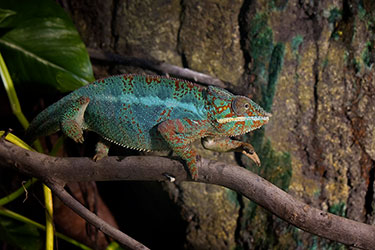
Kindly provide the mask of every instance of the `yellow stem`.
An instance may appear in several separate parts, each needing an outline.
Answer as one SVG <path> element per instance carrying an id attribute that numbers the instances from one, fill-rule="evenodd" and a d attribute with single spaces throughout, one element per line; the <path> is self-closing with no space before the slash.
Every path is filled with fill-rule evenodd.
<path id="1" fill-rule="evenodd" d="M 0 74 L 6 91 L 9 99 L 12 110 L 15 115 L 25 130 L 29 126 L 30 125 L 23 113 L 15 90 L 14 85 L 4 60 L 0 52 Z M 51 191 L 47 186 L 43 185 L 43 189 L 45 197 L 46 217 L 46 250 L 53 250 L 54 235 L 53 224 L 53 208 L 52 195 Z M 42 148 L 39 142 L 35 144 L 38 151 L 42 153 Z"/>
<path id="2" fill-rule="evenodd" d="M 53 238 L 54 233 L 53 214 L 53 204 L 52 193 L 50 189 L 45 185 L 43 183 L 43 188 L 45 203 L 45 207 L 46 227 L 46 249 L 47 249 L 53 250 L 54 240 L 54 236 Z"/>
<path id="3" fill-rule="evenodd" d="M 46 230 L 45 226 L 42 225 L 30 219 L 12 211 L 2 207 L 0 207 L 0 215 L 6 216 L 13 219 L 32 225 L 42 230 Z M 87 250 L 91 250 L 91 248 L 72 239 L 60 233 L 56 232 L 56 236 L 59 238 L 64 240 L 82 249 Z"/>

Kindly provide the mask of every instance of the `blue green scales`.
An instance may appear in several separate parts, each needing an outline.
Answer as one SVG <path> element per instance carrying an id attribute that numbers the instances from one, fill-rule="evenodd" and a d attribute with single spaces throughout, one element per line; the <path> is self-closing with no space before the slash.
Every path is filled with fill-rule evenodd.
<path id="1" fill-rule="evenodd" d="M 80 143 L 84 141 L 83 130 L 90 130 L 95 132 L 103 138 L 98 144 L 94 159 L 99 160 L 108 154 L 109 146 L 108 142 L 134 149 L 147 151 L 172 149 L 179 156 L 185 160 L 193 179 L 198 179 L 197 154 L 190 146 L 193 141 L 202 138 L 202 144 L 207 149 L 223 152 L 232 151 L 243 152 L 258 164 L 261 164 L 258 157 L 250 144 L 229 138 L 227 137 L 244 134 L 260 127 L 268 122 L 270 115 L 248 97 L 234 95 L 226 90 L 213 86 L 205 87 L 183 80 L 159 76 L 133 75 L 117 75 L 95 81 L 72 92 L 43 111 L 33 120 L 27 131 L 28 138 L 33 141 L 39 136 L 49 135 L 60 130 L 67 136 Z"/>

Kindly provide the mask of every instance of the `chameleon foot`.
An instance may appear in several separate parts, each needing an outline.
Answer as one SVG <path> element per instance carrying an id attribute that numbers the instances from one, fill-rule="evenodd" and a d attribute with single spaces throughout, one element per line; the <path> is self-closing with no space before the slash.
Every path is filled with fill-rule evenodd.
<path id="1" fill-rule="evenodd" d="M 194 150 L 194 154 L 193 152 L 192 155 L 193 160 L 187 161 L 187 165 L 190 173 L 193 180 L 198 180 L 198 165 L 196 164 L 200 164 L 201 158 L 201 156 L 199 155 L 194 155 L 196 154 Z"/>
<path id="2" fill-rule="evenodd" d="M 259 167 L 261 166 L 261 164 L 260 160 L 258 156 L 254 150 L 253 146 L 251 144 L 242 142 L 242 153 L 248 157 Z"/>
<path id="3" fill-rule="evenodd" d="M 108 155 L 110 144 L 108 141 L 101 140 L 97 143 L 96 148 L 96 153 L 93 158 L 94 161 L 98 161 L 108 156 Z"/>
<path id="4" fill-rule="evenodd" d="M 71 138 L 76 142 L 79 143 L 84 143 L 83 132 L 80 126 L 76 121 L 72 120 L 65 120 L 61 122 L 61 129 L 64 134 Z"/>
<path id="5" fill-rule="evenodd" d="M 60 122 L 60 127 L 62 132 L 66 135 L 71 138 L 76 142 L 81 143 L 84 141 L 83 134 L 84 114 L 87 107 L 90 101 L 91 100 L 87 97 L 82 96 L 75 100 L 70 102 L 68 107 L 66 108 L 65 112 L 62 116 Z"/>

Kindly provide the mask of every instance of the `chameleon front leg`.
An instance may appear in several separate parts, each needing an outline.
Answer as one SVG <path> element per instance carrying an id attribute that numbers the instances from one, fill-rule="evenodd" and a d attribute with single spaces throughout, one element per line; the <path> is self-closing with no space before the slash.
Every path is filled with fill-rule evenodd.
<path id="1" fill-rule="evenodd" d="M 89 97 L 84 97 L 82 96 L 77 99 L 70 102 L 66 108 L 65 112 L 60 119 L 60 128 L 63 133 L 75 141 L 82 144 L 84 140 L 83 136 L 84 120 L 84 113 L 90 101 Z"/>
<path id="2" fill-rule="evenodd" d="M 260 160 L 253 147 L 251 144 L 236 140 L 231 139 L 227 137 L 206 137 L 201 139 L 201 141 L 204 148 L 210 150 L 220 152 L 240 152 L 244 154 L 251 159 L 259 166 L 261 165 Z"/>
<path id="3" fill-rule="evenodd" d="M 208 126 L 208 122 L 202 121 L 195 121 L 188 119 L 178 119 L 174 120 L 169 120 L 165 121 L 158 125 L 158 130 L 162 136 L 169 145 L 172 150 L 180 157 L 185 161 L 191 175 L 192 179 L 196 180 L 198 179 L 197 154 L 195 150 L 190 147 L 191 142 L 202 137 L 205 132 L 206 127 Z"/>

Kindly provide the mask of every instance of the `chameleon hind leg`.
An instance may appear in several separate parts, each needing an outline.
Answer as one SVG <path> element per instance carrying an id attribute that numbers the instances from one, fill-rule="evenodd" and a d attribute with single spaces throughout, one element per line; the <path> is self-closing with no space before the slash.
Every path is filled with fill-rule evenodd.
<path id="1" fill-rule="evenodd" d="M 158 125 L 158 130 L 174 152 L 185 161 L 190 173 L 192 179 L 196 180 L 198 179 L 197 154 L 195 150 L 190 148 L 190 144 L 197 139 L 201 138 L 204 132 L 207 125 L 204 121 L 195 121 L 188 119 L 178 119 L 174 120 L 169 120 L 165 121 Z"/>
<path id="2" fill-rule="evenodd" d="M 74 140 L 74 141 L 82 144 L 84 140 L 83 136 L 84 122 L 84 113 L 90 101 L 89 97 L 84 97 L 82 96 L 77 99 L 70 102 L 68 108 L 67 106 L 65 112 L 62 116 L 60 122 L 60 128 L 63 133 L 67 136 Z"/>
<path id="3" fill-rule="evenodd" d="M 108 156 L 108 154 L 110 146 L 111 143 L 108 141 L 104 139 L 100 139 L 96 145 L 96 153 L 93 158 L 94 161 L 97 161 L 103 159 L 104 157 Z"/>
<path id="4" fill-rule="evenodd" d="M 201 139 L 201 141 L 204 148 L 210 150 L 220 152 L 240 152 L 244 154 L 257 164 L 259 166 L 261 165 L 260 160 L 253 147 L 251 144 L 236 140 L 231 139 L 227 137 L 206 137 Z"/>

